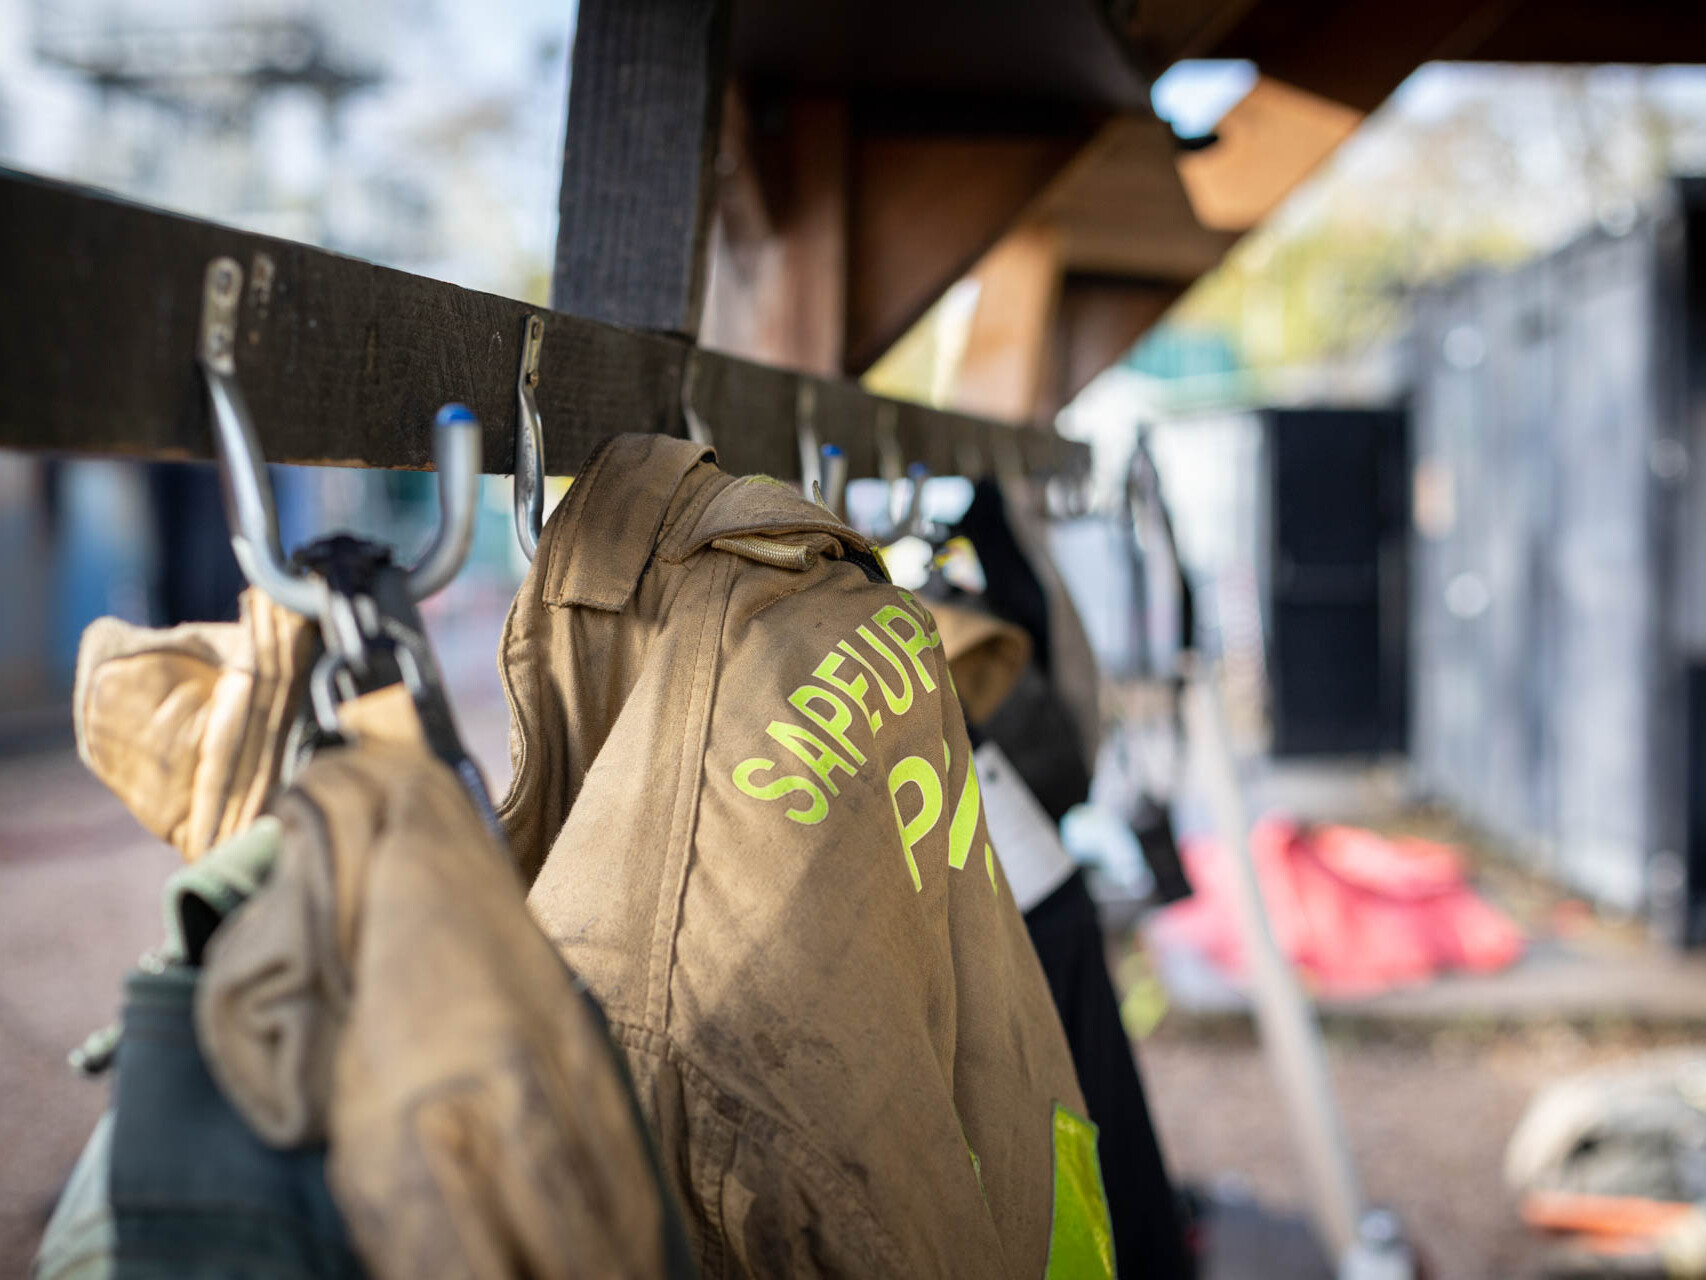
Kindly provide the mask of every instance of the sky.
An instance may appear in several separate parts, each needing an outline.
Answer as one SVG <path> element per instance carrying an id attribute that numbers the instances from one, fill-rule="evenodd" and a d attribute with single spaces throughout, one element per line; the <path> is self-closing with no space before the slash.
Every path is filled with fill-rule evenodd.
<path id="1" fill-rule="evenodd" d="M 475 5 L 448 0 L 270 0 L 0 0 L 0 164 L 99 186 L 166 208 L 320 244 L 479 289 L 540 297 L 552 252 L 573 0 L 509 0 Z M 38 58 L 36 45 L 126 27 L 191 30 L 221 21 L 305 18 L 326 34 L 334 57 L 378 74 L 378 82 L 329 111 L 315 93 L 300 88 L 268 94 L 236 128 L 222 128 L 220 96 L 209 93 L 198 109 L 180 114 L 120 95 L 105 97 L 80 77 Z"/>

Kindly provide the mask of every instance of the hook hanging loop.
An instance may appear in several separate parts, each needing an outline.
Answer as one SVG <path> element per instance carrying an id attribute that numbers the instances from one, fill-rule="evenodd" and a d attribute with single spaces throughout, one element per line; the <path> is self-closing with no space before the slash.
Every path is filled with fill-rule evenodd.
<path id="1" fill-rule="evenodd" d="M 518 412 L 515 439 L 513 494 L 515 529 L 524 555 L 530 561 L 535 557 L 542 524 L 544 501 L 544 453 L 542 420 L 538 406 L 537 393 L 544 324 L 540 315 L 530 315 L 525 319 L 517 387 Z"/>
<path id="2" fill-rule="evenodd" d="M 929 466 L 921 462 L 915 462 L 908 467 L 907 475 L 911 485 L 907 510 L 899 528 L 902 533 L 920 537 L 925 531 L 923 504 L 925 486 L 931 477 Z"/>

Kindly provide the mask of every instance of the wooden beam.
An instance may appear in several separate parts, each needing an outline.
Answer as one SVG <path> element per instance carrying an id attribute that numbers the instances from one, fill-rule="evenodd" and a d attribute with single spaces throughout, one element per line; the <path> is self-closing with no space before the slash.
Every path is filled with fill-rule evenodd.
<path id="1" fill-rule="evenodd" d="M 157 211 L 69 185 L 0 169 L 0 352 L 0 449 L 178 459 L 213 457 L 203 382 L 195 361 L 205 268 L 214 257 L 233 256 L 245 270 L 235 364 L 269 461 L 417 469 L 430 467 L 431 416 L 443 401 L 467 402 L 484 424 L 483 471 L 507 474 L 512 467 L 520 345 L 525 317 L 539 313 L 545 325 L 538 392 L 548 471 L 571 474 L 599 440 L 623 431 L 681 432 L 684 381 L 691 360 L 696 375 L 687 389 L 732 469 L 799 477 L 796 417 L 801 381 L 813 383 L 819 438 L 847 448 L 855 476 L 876 474 L 878 422 L 891 419 L 906 453 L 948 473 L 965 441 L 987 450 L 1010 448 L 1015 435 L 1029 469 L 1073 471 L 1088 467 L 1087 449 L 1055 436 L 877 399 L 846 383 L 820 381 L 695 349 L 681 338 L 629 330 L 365 263 L 314 248 Z"/>
<path id="2" fill-rule="evenodd" d="M 1046 224 L 1028 223 L 1012 230 L 980 260 L 971 275 L 980 288 L 950 401 L 955 409 L 1017 423 L 1029 423 L 1036 417 L 1050 354 L 1061 281 L 1061 259 L 1058 233 Z"/>
<path id="3" fill-rule="evenodd" d="M 853 191 L 849 235 L 849 293 L 845 368 L 849 374 L 861 374 L 988 251 L 1078 151 L 1088 133 L 1027 135 L 928 135 L 864 132 L 856 119 L 853 149 Z"/>
<path id="4" fill-rule="evenodd" d="M 1056 226 L 1062 234 L 1062 249 L 1068 271 L 1188 282 L 1216 266 L 1237 237 L 1234 233 L 1205 228 L 1197 219 L 1178 173 L 1176 142 L 1166 125 L 1151 115 L 1133 113 L 1108 121 L 1037 201 L 1031 214 Z"/>
<path id="5" fill-rule="evenodd" d="M 1138 339 L 1159 320 L 1184 291 L 1186 285 L 1172 280 L 1149 281 L 1138 279 L 1067 274 L 1062 284 L 1053 337 L 1049 377 L 1036 407 L 1038 421 L 1049 422 L 1097 375 L 1125 354 Z"/>
<path id="6" fill-rule="evenodd" d="M 730 0 L 581 0 L 573 52 L 559 206 L 560 214 L 551 303 L 559 310 L 611 323 L 693 337 L 698 331 L 705 278 L 715 159 L 727 69 Z"/>
<path id="7" fill-rule="evenodd" d="M 732 85 L 723 118 L 723 143 L 717 160 L 718 197 L 701 342 L 708 348 L 827 377 L 840 375 L 845 341 L 847 254 L 848 123 L 846 103 L 834 98 L 800 97 L 761 101 L 756 112 L 749 109 L 743 92 Z"/>
<path id="8" fill-rule="evenodd" d="M 1260 223 L 1357 128 L 1364 117 L 1361 112 L 1264 75 L 1214 128 L 1219 141 L 1205 149 L 1180 155 L 1176 164 L 1196 217 L 1206 228 L 1244 232 Z"/>
<path id="9" fill-rule="evenodd" d="M 1512 6 L 1511 0 L 1434 0 L 1430 4 L 1406 6 L 1363 3 L 1358 0 L 1270 0 L 1252 5 L 1204 56 L 1252 59 L 1266 74 L 1363 112 L 1374 110 L 1420 63 L 1436 57 L 1467 57 Z"/>
<path id="10" fill-rule="evenodd" d="M 1151 0 L 1069 0 L 1062 4 L 1035 0 L 813 0 L 739 0 L 734 19 L 734 60 L 737 72 L 748 77 L 842 93 L 872 90 L 890 95 L 932 92 L 957 97 L 991 96 L 1092 107 L 1100 111 L 1137 109 L 1147 106 L 1149 85 L 1112 19 L 1116 11 L 1146 10 Z"/>

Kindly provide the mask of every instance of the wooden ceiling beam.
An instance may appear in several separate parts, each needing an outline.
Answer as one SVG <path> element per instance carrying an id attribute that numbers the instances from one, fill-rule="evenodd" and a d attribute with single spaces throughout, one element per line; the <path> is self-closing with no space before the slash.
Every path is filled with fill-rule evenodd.
<path id="1" fill-rule="evenodd" d="M 1123 356 L 1141 336 L 1157 322 L 1189 286 L 1181 281 L 1069 274 L 1062 281 L 1053 332 L 1049 373 L 1038 400 L 1035 415 L 1038 421 L 1046 424 L 1099 374 Z"/>
<path id="2" fill-rule="evenodd" d="M 1049 366 L 1062 273 L 1059 234 L 1049 225 L 1032 222 L 1012 230 L 978 262 L 970 277 L 980 288 L 949 403 L 957 410 L 1017 423 L 1029 423 L 1035 418 Z"/>
<path id="3" fill-rule="evenodd" d="M 865 371 L 1000 239 L 1081 149 L 1089 134 L 1083 133 L 1029 135 L 936 135 L 859 133 L 854 139 L 848 253 L 849 276 L 845 370 L 854 376 Z"/>
<path id="4" fill-rule="evenodd" d="M 764 104 L 754 111 L 741 87 L 732 85 L 723 118 L 723 143 L 717 159 L 718 197 L 701 342 L 709 348 L 829 378 L 841 373 L 846 342 L 849 136 L 846 104 L 832 97 L 801 97 Z"/>

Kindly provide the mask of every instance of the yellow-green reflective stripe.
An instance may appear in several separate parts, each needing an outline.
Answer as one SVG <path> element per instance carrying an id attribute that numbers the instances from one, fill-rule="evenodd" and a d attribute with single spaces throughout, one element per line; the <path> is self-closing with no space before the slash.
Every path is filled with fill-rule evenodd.
<path id="1" fill-rule="evenodd" d="M 1096 1126 L 1057 1103 L 1053 1115 L 1054 1205 L 1046 1274 L 1047 1280 L 1077 1280 L 1090 1277 L 1112 1278 L 1116 1271 L 1110 1219 L 1099 1166 Z"/>
<path id="2" fill-rule="evenodd" d="M 950 825 L 949 866 L 956 870 L 965 868 L 976 832 L 981 807 L 980 788 L 974 760 L 968 754 L 968 768 L 961 794 Z"/>

